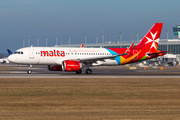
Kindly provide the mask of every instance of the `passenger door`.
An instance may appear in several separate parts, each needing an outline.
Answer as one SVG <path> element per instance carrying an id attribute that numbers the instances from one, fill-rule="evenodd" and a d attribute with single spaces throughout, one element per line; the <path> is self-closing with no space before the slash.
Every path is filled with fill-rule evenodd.
<path id="1" fill-rule="evenodd" d="M 30 59 L 34 59 L 34 49 L 30 49 L 29 52 L 29 57 Z"/>

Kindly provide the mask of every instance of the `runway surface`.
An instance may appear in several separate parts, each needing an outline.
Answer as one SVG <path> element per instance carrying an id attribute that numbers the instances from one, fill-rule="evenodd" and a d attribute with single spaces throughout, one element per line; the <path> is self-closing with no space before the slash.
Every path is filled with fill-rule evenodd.
<path id="1" fill-rule="evenodd" d="M 179 119 L 180 107 L 180 67 L 167 67 L 162 70 L 159 68 L 148 68 L 145 70 L 139 67 L 135 70 L 130 70 L 129 67 L 121 66 L 92 68 L 93 74 L 85 74 L 85 69 L 83 69 L 83 73 L 79 75 L 74 72 L 52 71 L 48 71 L 47 66 L 33 66 L 32 70 L 32 74 L 27 74 L 28 66 L 20 65 L 4 64 L 0 66 L 0 82 L 1 86 L 0 95 L 1 106 L 0 113 L 0 119 L 36 119 L 40 120 L 49 119 L 90 119 L 141 119 Z"/>
<path id="2" fill-rule="evenodd" d="M 163 71 L 162 69 L 161 71 L 160 67 L 156 68 L 148 68 L 145 70 L 142 68 L 137 67 L 139 68 L 132 70 L 128 68 L 130 67 L 121 66 L 101 67 L 97 67 L 91 68 L 93 72 L 91 73 L 93 74 L 85 74 L 85 68 L 81 70 L 83 71 L 82 74 L 77 74 L 74 72 L 54 71 L 49 71 L 46 66 L 33 66 L 31 70 L 32 70 L 32 74 L 27 74 L 28 66 L 26 65 L 21 65 L 5 64 L 1 64 L 0 67 L 0 78 L 180 78 L 180 67 L 164 67 Z"/>

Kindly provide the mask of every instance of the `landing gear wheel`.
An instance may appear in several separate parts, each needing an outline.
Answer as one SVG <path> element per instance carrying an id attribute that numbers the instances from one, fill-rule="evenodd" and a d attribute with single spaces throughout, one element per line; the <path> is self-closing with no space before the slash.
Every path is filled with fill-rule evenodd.
<path id="1" fill-rule="evenodd" d="M 31 69 L 32 65 L 29 65 L 29 71 L 28 69 L 27 73 L 30 74 L 32 73 Z"/>
<path id="2" fill-rule="evenodd" d="M 28 70 L 27 73 L 30 74 L 33 72 L 30 70 Z"/>
<path id="3" fill-rule="evenodd" d="M 79 71 L 76 71 L 76 74 L 81 74 L 82 72 L 82 70 L 80 68 Z"/>
<path id="4" fill-rule="evenodd" d="M 86 74 L 92 74 L 92 70 L 90 69 L 86 69 L 85 73 L 86 71 Z"/>

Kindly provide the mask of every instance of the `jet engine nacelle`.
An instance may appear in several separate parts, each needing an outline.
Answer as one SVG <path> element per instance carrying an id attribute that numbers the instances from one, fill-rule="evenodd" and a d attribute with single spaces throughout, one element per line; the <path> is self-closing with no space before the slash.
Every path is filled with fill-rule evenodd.
<path id="1" fill-rule="evenodd" d="M 51 71 L 62 71 L 62 66 L 60 65 L 48 65 L 48 70 Z"/>
<path id="2" fill-rule="evenodd" d="M 82 68 L 82 63 L 78 62 L 80 61 L 68 60 L 64 60 L 62 63 L 62 70 L 65 71 L 80 71 L 78 70 Z"/>

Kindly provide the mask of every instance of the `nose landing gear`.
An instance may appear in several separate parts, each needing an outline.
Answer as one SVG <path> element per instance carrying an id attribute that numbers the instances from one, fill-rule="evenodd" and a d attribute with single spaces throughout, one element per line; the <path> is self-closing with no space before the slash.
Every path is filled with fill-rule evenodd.
<path id="1" fill-rule="evenodd" d="M 32 65 L 29 65 L 29 71 L 28 69 L 27 73 L 30 74 L 32 73 L 31 69 Z"/>
<path id="2" fill-rule="evenodd" d="M 30 70 L 28 70 L 27 73 L 30 74 L 33 72 Z"/>

